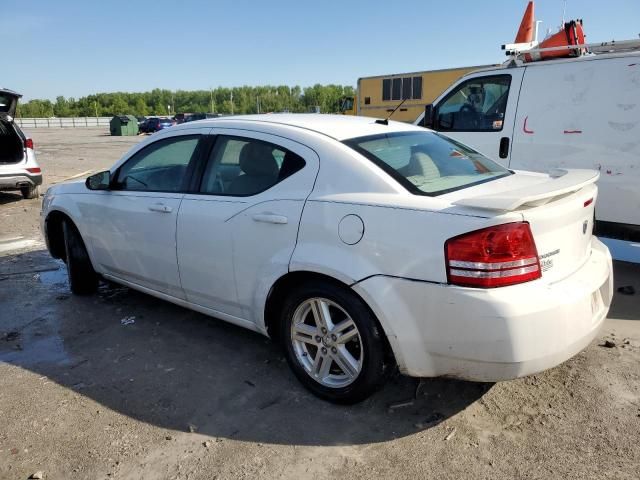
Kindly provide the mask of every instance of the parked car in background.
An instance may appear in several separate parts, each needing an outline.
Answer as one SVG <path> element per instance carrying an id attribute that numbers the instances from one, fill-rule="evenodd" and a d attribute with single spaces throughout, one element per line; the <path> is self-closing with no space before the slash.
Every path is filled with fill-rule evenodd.
<path id="1" fill-rule="evenodd" d="M 221 116 L 220 114 L 216 113 L 195 113 L 193 114 L 185 115 L 184 122 L 188 122 L 201 120 L 206 119 L 217 118 Z"/>
<path id="2" fill-rule="evenodd" d="M 565 170 L 547 174 L 511 171 L 456 141 L 417 126 L 353 116 L 285 114 L 222 118 L 168 129 L 138 144 L 109 170 L 96 174 L 84 181 L 51 186 L 43 200 L 42 226 L 50 253 L 66 261 L 72 293 L 81 294 L 96 292 L 99 276 L 280 340 L 288 363 L 299 380 L 314 394 L 334 402 L 351 403 L 364 399 L 379 387 L 395 363 L 403 374 L 419 377 L 447 376 L 484 381 L 511 379 L 549 369 L 577 354 L 594 339 L 609 309 L 613 291 L 611 255 L 591 232 L 599 172 L 591 170 Z"/>
<path id="3" fill-rule="evenodd" d="M 138 128 L 140 129 L 141 127 L 147 119 L 147 117 L 145 116 L 136 116 L 136 117 L 138 124 Z"/>
<path id="4" fill-rule="evenodd" d="M 173 118 L 176 122 L 177 124 L 181 124 L 185 122 L 187 117 L 193 114 L 189 113 L 177 113 Z"/>
<path id="5" fill-rule="evenodd" d="M 176 124 L 175 120 L 167 118 L 153 117 L 147 119 L 140 128 L 140 133 L 153 133 L 161 130 L 167 128 L 174 126 Z"/>
<path id="6" fill-rule="evenodd" d="M 13 120 L 19 99 L 21 95 L 14 91 L 6 89 L 0 87 L 0 190 L 19 190 L 25 199 L 37 198 L 39 194 L 39 187 L 42 183 L 42 171 L 36 160 L 33 140 L 25 135 L 24 133 Z"/>

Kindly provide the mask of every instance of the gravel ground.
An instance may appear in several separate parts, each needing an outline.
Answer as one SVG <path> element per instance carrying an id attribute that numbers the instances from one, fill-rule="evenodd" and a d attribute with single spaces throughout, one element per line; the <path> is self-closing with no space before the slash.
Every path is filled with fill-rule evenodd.
<path id="1" fill-rule="evenodd" d="M 69 295 L 64 266 L 47 255 L 38 230 L 40 200 L 21 201 L 18 195 L 0 194 L 0 479 L 24 479 L 41 470 L 47 479 L 85 478 L 108 479 L 344 478 L 639 479 L 640 470 L 640 295 L 616 294 L 609 318 L 595 342 L 575 358 L 548 372 L 510 382 L 483 384 L 443 379 L 418 380 L 397 376 L 376 396 L 354 407 L 338 407 L 319 401 L 302 389 L 289 371 L 279 350 L 263 337 L 120 286 L 103 284 L 98 295 L 82 298 Z M 99 129 L 44 129 L 31 131 L 47 185 L 86 171 L 107 168 L 141 138 L 111 137 Z M 616 287 L 630 285 L 640 292 L 640 265 L 615 263 Z M 121 319 L 135 315 L 135 322 L 124 326 Z"/>

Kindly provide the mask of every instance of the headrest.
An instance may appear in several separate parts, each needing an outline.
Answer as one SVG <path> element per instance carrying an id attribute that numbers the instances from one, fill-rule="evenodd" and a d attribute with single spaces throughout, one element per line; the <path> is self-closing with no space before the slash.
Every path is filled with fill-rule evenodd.
<path id="1" fill-rule="evenodd" d="M 272 149 L 263 143 L 253 142 L 245 145 L 240 152 L 239 159 L 240 167 L 245 174 L 255 176 L 277 176 L 278 172 L 278 165 L 272 153 Z"/>

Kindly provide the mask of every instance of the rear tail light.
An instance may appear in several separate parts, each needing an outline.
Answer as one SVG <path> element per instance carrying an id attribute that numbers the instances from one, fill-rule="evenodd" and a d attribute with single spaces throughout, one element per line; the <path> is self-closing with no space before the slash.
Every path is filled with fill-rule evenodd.
<path id="1" fill-rule="evenodd" d="M 499 287 L 521 283 L 541 278 L 541 270 L 535 242 L 528 223 L 518 222 L 493 226 L 461 235 L 447 240 L 445 244 L 446 269 L 449 283 L 462 286 L 489 288 Z"/>
<path id="2" fill-rule="evenodd" d="M 32 139 L 31 138 L 27 138 L 24 143 L 26 149 L 34 149 L 34 144 Z"/>
<path id="3" fill-rule="evenodd" d="M 35 168 L 26 168 L 27 171 L 33 174 L 40 173 L 41 173 L 41 168 L 37 167 L 33 167 Z"/>

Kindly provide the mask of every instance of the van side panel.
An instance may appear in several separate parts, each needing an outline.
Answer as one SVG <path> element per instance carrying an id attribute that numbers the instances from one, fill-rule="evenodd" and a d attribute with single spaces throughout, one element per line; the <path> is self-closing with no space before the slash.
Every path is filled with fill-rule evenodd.
<path id="1" fill-rule="evenodd" d="M 593 168 L 601 171 L 596 217 L 598 221 L 612 222 L 640 226 L 640 55 L 630 55 L 605 58 L 585 58 L 571 62 L 533 64 L 527 66 L 517 108 L 510 164 L 511 168 L 545 172 L 551 168 Z"/>

